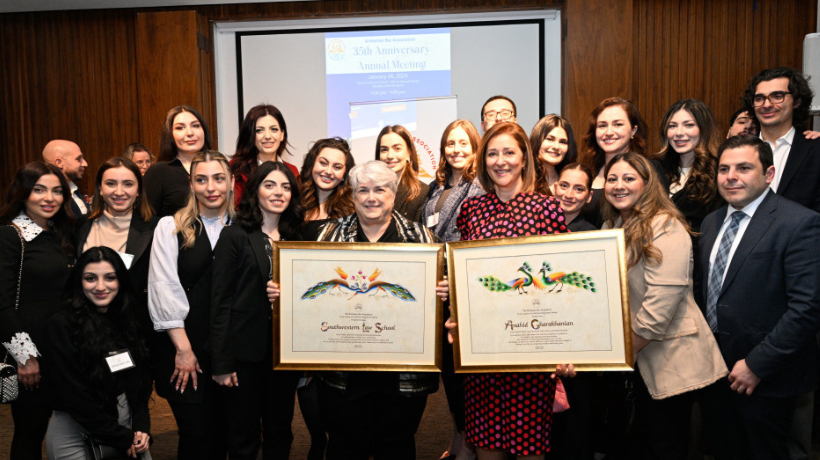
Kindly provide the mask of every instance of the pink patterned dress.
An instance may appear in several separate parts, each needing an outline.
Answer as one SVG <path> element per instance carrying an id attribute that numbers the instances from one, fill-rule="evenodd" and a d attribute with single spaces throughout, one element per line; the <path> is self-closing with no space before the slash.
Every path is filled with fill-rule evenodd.
<path id="1" fill-rule="evenodd" d="M 501 450 L 517 455 L 539 455 L 549 451 L 549 437 L 556 382 L 548 373 L 522 373 L 487 373 L 467 374 L 465 381 L 465 399 L 466 431 L 468 440 L 478 447 L 489 450 Z M 501 201 L 494 192 L 469 199 L 463 204 L 457 223 L 463 240 L 470 240 L 551 234 L 568 232 L 565 219 L 557 199 L 537 193 L 522 193 L 506 203 Z"/>

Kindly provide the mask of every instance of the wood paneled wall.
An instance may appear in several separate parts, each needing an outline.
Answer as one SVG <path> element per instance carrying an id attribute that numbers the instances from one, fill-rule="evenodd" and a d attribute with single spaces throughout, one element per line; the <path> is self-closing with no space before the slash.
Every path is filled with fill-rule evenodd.
<path id="1" fill-rule="evenodd" d="M 108 157 L 121 154 L 125 146 L 139 138 L 139 122 L 133 12 L 124 10 L 101 12 L 17 14 L 0 15 L 0 132 L 0 182 L 4 193 L 18 168 L 27 162 L 41 159 L 42 149 L 49 140 L 62 138 L 77 142 L 91 165 L 84 182 L 89 184 L 97 166 Z"/>
<path id="2" fill-rule="evenodd" d="M 801 68 L 803 36 L 816 30 L 816 2 L 801 0 L 410 0 L 325 0 L 312 2 L 228 5 L 141 10 L 133 9 L 0 15 L 0 180 L 4 189 L 22 163 L 40 158 L 41 149 L 50 138 L 65 138 L 77 141 L 88 158 L 92 171 L 87 174 L 86 187 L 90 191 L 91 173 L 106 158 L 120 153 L 129 142 L 141 141 L 157 149 L 160 124 L 168 108 L 183 103 L 194 105 L 214 128 L 214 93 L 209 21 L 312 18 L 394 14 L 475 12 L 562 6 L 565 23 L 564 56 L 564 113 L 574 125 L 578 138 L 586 131 L 588 114 L 602 98 L 617 95 L 632 99 L 643 112 L 653 134 L 666 108 L 681 97 L 699 98 L 710 105 L 724 128 L 749 77 L 763 68 L 781 65 Z M 221 148 L 231 150 L 234 139 L 220 141 Z"/>
<path id="3" fill-rule="evenodd" d="M 785 66 L 802 69 L 803 37 L 815 30 L 817 2 L 802 0 L 746 0 L 742 1 L 720 0 L 634 0 L 633 36 L 632 41 L 634 66 L 631 81 L 631 96 L 649 124 L 651 133 L 650 146 L 654 152 L 658 145 L 658 126 L 668 108 L 678 100 L 686 98 L 698 99 L 710 106 L 724 132 L 728 127 L 728 117 L 741 106 L 739 100 L 751 77 L 766 68 Z"/>

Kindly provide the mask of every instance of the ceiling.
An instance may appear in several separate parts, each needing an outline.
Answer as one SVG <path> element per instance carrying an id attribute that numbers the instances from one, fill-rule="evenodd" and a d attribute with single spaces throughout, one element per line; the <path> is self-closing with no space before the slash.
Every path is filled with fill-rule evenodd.
<path id="1" fill-rule="evenodd" d="M 0 13 L 36 12 L 41 11 L 81 10 L 102 9 L 131 8 L 169 7 L 221 4 L 257 3 L 281 2 L 294 0 L 132 0 L 128 1 L 124 0 L 0 0 Z"/>

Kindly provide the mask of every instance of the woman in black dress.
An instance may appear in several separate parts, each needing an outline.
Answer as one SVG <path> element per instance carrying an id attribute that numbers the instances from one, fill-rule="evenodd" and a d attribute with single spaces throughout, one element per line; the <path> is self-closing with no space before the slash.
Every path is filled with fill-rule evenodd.
<path id="1" fill-rule="evenodd" d="M 167 399 L 179 428 L 178 459 L 225 459 L 224 432 L 224 415 L 217 395 L 219 388 L 211 379 L 210 355 L 205 347 L 209 338 L 211 309 L 210 294 L 213 259 L 213 250 L 223 230 L 233 219 L 232 181 L 228 161 L 220 152 L 207 151 L 196 155 L 192 162 L 188 204 L 174 215 L 161 218 L 155 231 L 149 271 L 149 297 L 148 306 L 156 333 L 153 339 L 151 356 L 155 374 L 157 395 Z"/>
<path id="2" fill-rule="evenodd" d="M 343 217 L 353 212 L 353 206 L 347 174 L 356 163 L 346 141 L 338 138 L 321 139 L 315 142 L 306 156 L 302 167 L 300 188 L 305 219 L 302 235 L 307 240 L 315 240 L 318 235 L 320 227 L 329 221 Z"/>
<path id="3" fill-rule="evenodd" d="M 215 250 L 212 295 L 211 340 L 213 379 L 225 388 L 225 400 L 227 404 L 227 440 L 230 459 L 256 459 L 262 437 L 263 459 L 287 459 L 293 437 L 291 429 L 296 388 L 302 373 L 297 371 L 272 371 L 272 308 L 266 293 L 266 284 L 272 277 L 272 242 L 300 240 L 298 230 L 303 222 L 299 192 L 295 176 L 285 164 L 265 161 L 250 177 L 237 213 L 236 223 L 224 231 Z"/>
<path id="4" fill-rule="evenodd" d="M 396 191 L 394 210 L 398 212 L 404 217 L 412 222 L 418 222 L 421 217 L 424 203 L 429 191 L 429 186 L 419 180 L 419 159 L 414 145 L 412 136 L 407 129 L 400 125 L 384 126 L 378 136 L 376 144 L 375 159 L 386 163 L 396 174 L 398 178 L 398 187 Z"/>
<path id="5" fill-rule="evenodd" d="M 148 403 L 152 388 L 148 360 L 148 351 L 142 330 L 140 305 L 135 301 L 129 275 L 120 256 L 109 247 L 93 247 L 81 255 L 69 281 L 68 290 L 68 307 L 50 318 L 47 324 L 48 338 L 45 345 L 49 357 L 46 374 L 54 384 L 54 410 L 46 436 L 46 448 L 49 460 L 72 460 L 89 459 L 84 440 L 86 436 L 129 457 L 148 459 L 150 420 Z"/>
<path id="6" fill-rule="evenodd" d="M 202 151 L 212 149 L 210 130 L 201 115 L 192 107 L 184 105 L 175 107 L 167 113 L 161 132 L 159 162 L 153 165 L 145 174 L 146 193 L 148 201 L 155 213 L 160 217 L 172 215 L 187 204 L 189 190 L 189 175 L 191 163 L 196 154 Z"/>
<path id="7" fill-rule="evenodd" d="M 0 210 L 0 341 L 5 346 L 9 360 L 17 365 L 20 388 L 19 398 L 10 405 L 15 428 L 11 446 L 11 459 L 40 459 L 42 442 L 45 435 L 52 408 L 50 398 L 40 386 L 40 349 L 45 339 L 45 326 L 47 318 L 58 311 L 62 303 L 62 292 L 70 272 L 70 264 L 73 259 L 73 219 L 70 213 L 70 195 L 68 183 L 59 169 L 39 161 L 27 164 L 19 170 L 7 192 L 5 203 Z M 19 306 L 17 301 L 18 279 L 22 281 L 19 287 Z M 21 265 L 21 253 L 24 248 L 24 255 Z"/>

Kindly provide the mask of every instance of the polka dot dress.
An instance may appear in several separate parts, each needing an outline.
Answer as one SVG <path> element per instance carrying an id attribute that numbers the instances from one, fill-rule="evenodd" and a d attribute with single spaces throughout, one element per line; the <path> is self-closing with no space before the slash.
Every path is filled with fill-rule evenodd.
<path id="1" fill-rule="evenodd" d="M 552 422 L 552 410 L 555 394 L 556 381 L 549 378 L 549 373 L 485 373 L 481 374 L 467 374 L 465 380 L 465 398 L 466 432 L 468 440 L 478 447 L 490 450 L 501 450 L 517 455 L 537 455 L 549 452 L 549 433 Z M 536 193 L 520 194 L 508 202 L 502 202 L 495 193 L 469 198 L 463 205 L 457 223 L 463 240 L 470 240 L 551 234 L 567 232 L 565 219 L 557 199 Z"/>

